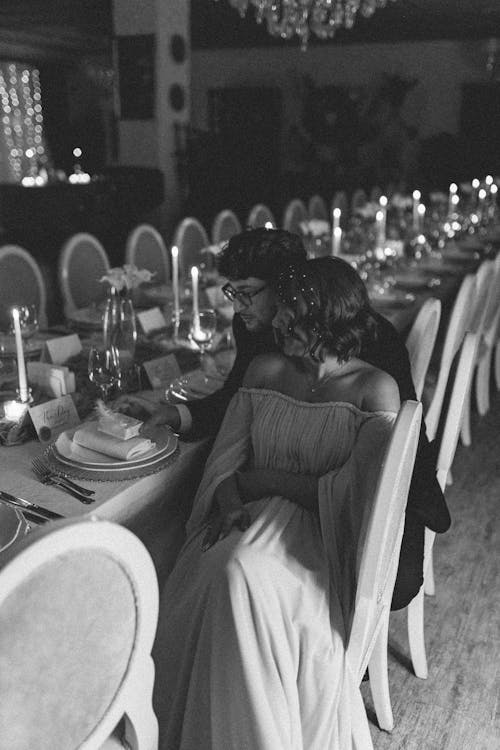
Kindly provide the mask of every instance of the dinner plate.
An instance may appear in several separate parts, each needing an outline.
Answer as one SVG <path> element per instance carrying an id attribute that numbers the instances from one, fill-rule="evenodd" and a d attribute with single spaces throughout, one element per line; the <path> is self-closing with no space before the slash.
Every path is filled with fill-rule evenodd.
<path id="1" fill-rule="evenodd" d="M 162 461 L 176 451 L 178 443 L 178 437 L 167 427 L 160 427 L 154 435 L 155 446 L 147 452 L 136 458 L 128 461 L 118 460 L 92 450 L 80 446 L 73 442 L 72 437 L 78 426 L 62 433 L 49 447 L 49 454 L 60 463 L 75 468 L 81 468 L 91 472 L 114 471 L 127 471 L 145 466 L 150 466 Z"/>
<path id="2" fill-rule="evenodd" d="M 166 397 L 169 402 L 182 402 L 200 399 L 213 393 L 221 388 L 224 382 L 224 376 L 217 374 L 207 376 L 200 370 L 196 370 L 181 376 L 172 382 L 166 391 Z"/>

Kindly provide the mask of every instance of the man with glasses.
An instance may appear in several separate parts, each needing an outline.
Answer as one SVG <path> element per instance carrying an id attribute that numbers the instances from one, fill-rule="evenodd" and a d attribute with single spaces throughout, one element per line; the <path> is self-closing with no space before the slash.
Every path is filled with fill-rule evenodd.
<path id="1" fill-rule="evenodd" d="M 244 375 L 250 363 L 255 356 L 277 350 L 271 323 L 275 315 L 276 301 L 273 285 L 279 274 L 291 264 L 305 259 L 306 255 L 301 238 L 284 230 L 260 228 L 246 231 L 232 237 L 218 258 L 218 270 L 228 281 L 222 289 L 225 295 L 234 305 L 233 330 L 237 357 L 224 385 L 219 391 L 202 399 L 178 405 L 158 405 L 151 417 L 151 424 L 167 424 L 188 437 L 195 438 L 216 435 L 229 402 L 243 382 Z M 438 533 L 446 532 L 451 522 L 444 498 L 436 478 L 435 459 L 422 427 L 410 492 L 398 574 L 394 591 L 392 609 L 404 608 L 417 593 L 423 580 L 424 527 L 427 526 Z M 378 325 L 377 337 L 363 347 L 360 358 L 391 374 L 398 384 L 401 400 L 416 400 L 408 354 L 404 343 L 390 322 L 375 313 Z M 128 399 L 133 404 L 134 396 Z"/>

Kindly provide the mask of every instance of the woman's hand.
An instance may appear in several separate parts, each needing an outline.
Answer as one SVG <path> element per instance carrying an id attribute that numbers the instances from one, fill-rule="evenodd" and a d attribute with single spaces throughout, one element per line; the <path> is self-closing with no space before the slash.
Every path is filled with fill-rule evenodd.
<path id="1" fill-rule="evenodd" d="M 118 411 L 145 422 L 141 432 L 146 432 L 160 425 L 168 425 L 177 431 L 180 426 L 180 417 L 179 412 L 175 406 L 167 404 L 160 404 L 154 403 L 147 399 L 137 396 L 128 394 L 119 397 L 114 403 L 114 408 Z"/>
<path id="2" fill-rule="evenodd" d="M 202 545 L 202 551 L 206 551 L 218 541 L 226 537 L 234 526 L 244 532 L 250 525 L 251 521 L 249 512 L 245 507 L 239 495 L 235 475 L 231 475 L 220 484 L 217 488 L 214 495 L 214 508 Z"/>

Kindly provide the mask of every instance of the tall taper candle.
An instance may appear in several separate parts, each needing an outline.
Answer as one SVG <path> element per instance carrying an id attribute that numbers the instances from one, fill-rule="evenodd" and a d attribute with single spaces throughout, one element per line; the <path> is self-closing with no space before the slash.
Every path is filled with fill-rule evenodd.
<path id="1" fill-rule="evenodd" d="M 418 231 L 419 229 L 419 207 L 421 198 L 421 194 L 420 190 L 414 190 L 412 194 L 413 202 L 412 206 L 413 226 L 413 230 Z"/>
<path id="2" fill-rule="evenodd" d="M 12 313 L 14 326 L 16 349 L 19 386 L 19 395 L 22 402 L 26 404 L 29 400 L 29 392 L 26 373 L 26 369 L 24 355 L 22 338 L 20 324 L 19 312 L 18 308 L 13 308 Z"/>
<path id="3" fill-rule="evenodd" d="M 340 230 L 340 237 L 341 235 L 340 224 L 341 212 L 340 208 L 337 207 L 333 209 L 332 216 L 332 224 L 331 247 L 332 255 L 338 254 L 339 250 L 336 250 L 336 242 L 337 244 L 336 233 L 338 236 L 338 230 Z"/>
<path id="4" fill-rule="evenodd" d="M 339 226 L 334 228 L 333 232 L 332 255 L 335 256 L 339 255 L 341 251 L 342 230 Z"/>
<path id="5" fill-rule="evenodd" d="M 174 245 L 171 249 L 172 267 L 172 282 L 174 301 L 174 314 L 175 320 L 178 320 L 180 315 L 179 283 L 178 247 Z"/>
<path id="6" fill-rule="evenodd" d="M 191 267 L 192 291 L 192 308 L 193 318 L 199 317 L 198 279 L 199 281 L 199 269 L 195 266 Z"/>
<path id="7" fill-rule="evenodd" d="M 383 247 L 385 240 L 385 223 L 384 219 L 385 217 L 383 209 L 376 212 L 376 248 Z"/>
<path id="8" fill-rule="evenodd" d="M 455 183 L 451 183 L 449 187 L 449 194 L 448 213 L 450 217 L 454 212 L 457 201 L 456 203 L 453 197 L 457 195 L 458 187 Z"/>
<path id="9" fill-rule="evenodd" d="M 420 234 L 424 234 L 425 222 L 425 218 L 426 208 L 423 203 L 419 203 L 417 208 L 418 214 L 418 225 L 417 229 Z"/>

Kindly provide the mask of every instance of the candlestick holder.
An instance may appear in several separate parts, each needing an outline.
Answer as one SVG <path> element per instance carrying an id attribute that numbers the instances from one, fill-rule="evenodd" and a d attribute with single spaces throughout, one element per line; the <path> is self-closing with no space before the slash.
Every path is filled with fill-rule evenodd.
<path id="1" fill-rule="evenodd" d="M 6 401 L 3 406 L 4 412 L 4 418 L 9 421 L 16 422 L 21 422 L 25 417 L 29 407 L 33 402 L 32 390 L 29 387 L 28 392 L 28 401 L 21 401 L 19 390 L 16 390 L 17 398 L 14 400 Z"/>

